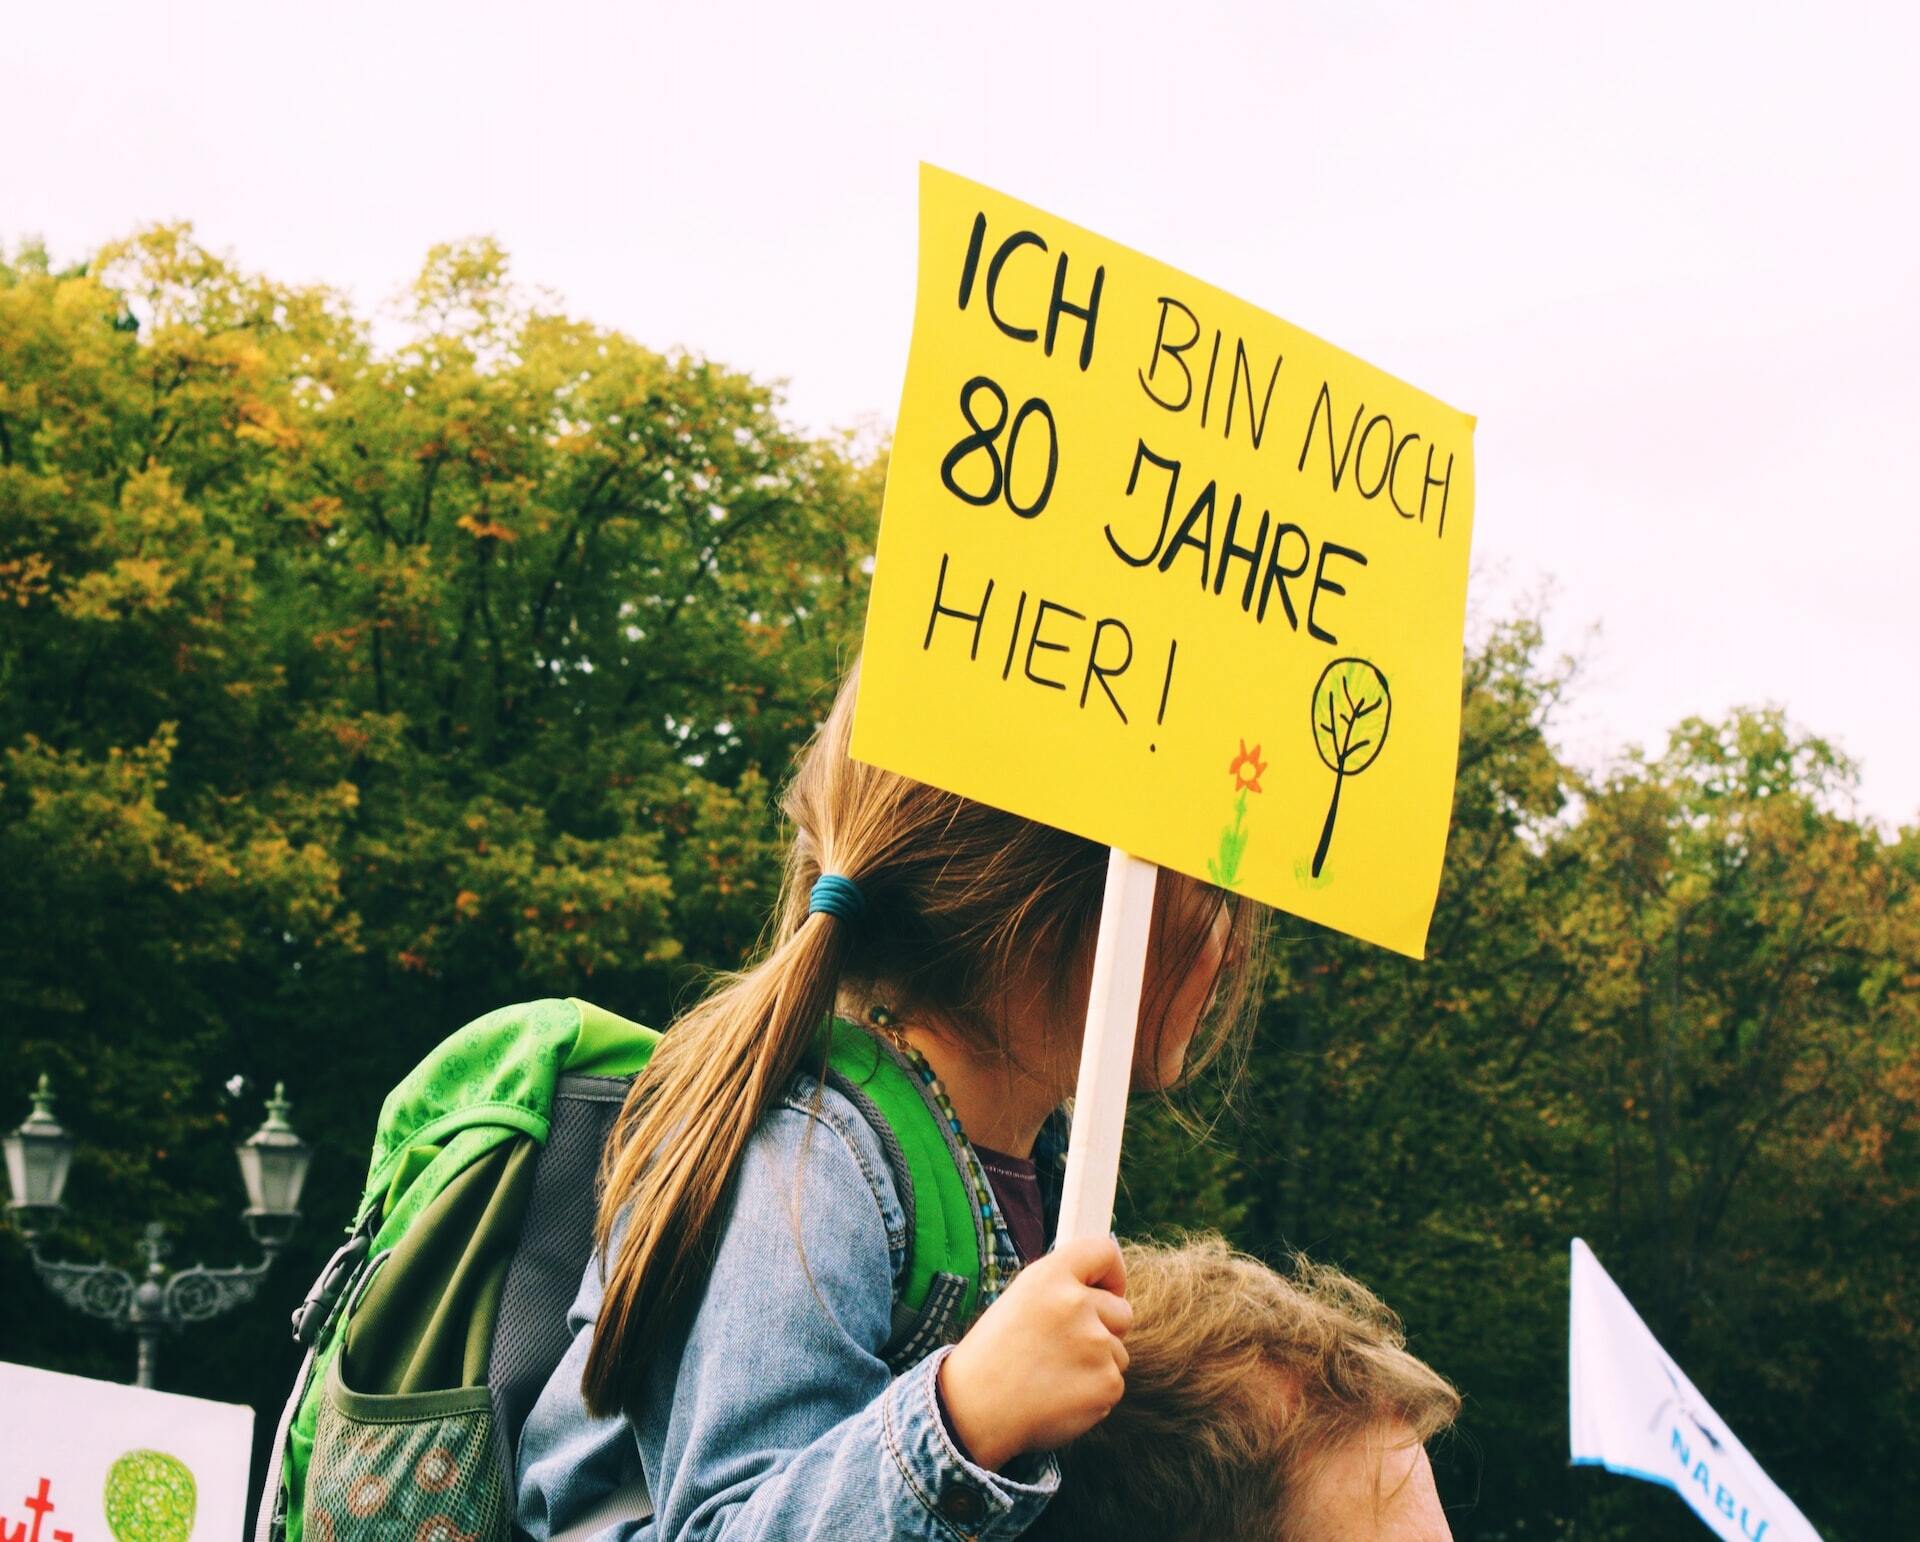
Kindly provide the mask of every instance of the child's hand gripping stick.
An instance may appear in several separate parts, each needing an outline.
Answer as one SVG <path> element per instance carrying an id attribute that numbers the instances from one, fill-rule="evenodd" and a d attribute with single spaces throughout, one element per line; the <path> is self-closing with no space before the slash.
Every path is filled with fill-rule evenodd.
<path id="1" fill-rule="evenodd" d="M 1079 1436 L 1106 1416 L 1123 1392 L 1128 1356 L 1123 1340 L 1132 1320 L 1119 1246 L 1105 1235 L 1061 1243 L 1052 1253 L 1023 1269 L 1008 1289 L 978 1320 L 940 1368 L 940 1391 L 955 1432 L 977 1465 L 995 1470 L 1022 1452 L 1053 1449 Z"/>

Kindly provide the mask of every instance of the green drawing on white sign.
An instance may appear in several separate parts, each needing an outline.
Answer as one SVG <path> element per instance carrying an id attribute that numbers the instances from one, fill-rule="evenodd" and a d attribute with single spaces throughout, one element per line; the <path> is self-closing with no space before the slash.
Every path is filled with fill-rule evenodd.
<path id="1" fill-rule="evenodd" d="M 157 1451 L 139 1450 L 126 1453 L 113 1463 L 106 1480 L 103 1502 L 108 1524 L 115 1542 L 188 1542 L 193 1529 L 197 1505 L 196 1485 L 191 1471 L 178 1459 Z"/>

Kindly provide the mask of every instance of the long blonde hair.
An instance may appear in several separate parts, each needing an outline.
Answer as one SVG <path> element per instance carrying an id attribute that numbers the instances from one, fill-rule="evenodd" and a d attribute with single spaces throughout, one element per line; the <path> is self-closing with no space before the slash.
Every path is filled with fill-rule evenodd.
<path id="1" fill-rule="evenodd" d="M 857 668 L 800 761 L 783 806 L 794 832 L 769 943 L 756 964 L 725 979 L 672 1027 L 627 1096 L 603 1165 L 597 1241 L 608 1258 L 607 1286 L 583 1380 L 586 1405 L 602 1416 L 625 1405 L 648 1362 L 704 1286 L 723 1198 L 753 1129 L 813 1049 L 843 985 L 882 985 L 902 1018 L 936 1023 L 976 1052 L 1018 1061 L 1042 1047 L 1008 1038 L 1008 1001 L 1021 982 L 1050 981 L 1058 1017 L 1067 1021 L 1098 920 L 1108 860 L 1105 847 L 853 760 L 848 755 Z M 1143 1021 L 1150 1044 L 1174 989 L 1191 969 L 1228 895 L 1194 884 L 1212 903 L 1185 906 L 1181 937 L 1168 924 L 1149 978 Z M 1233 925 L 1210 1016 L 1216 1024 L 1235 1021 L 1245 998 L 1261 907 L 1233 901 Z M 857 923 L 807 911 L 813 882 L 829 871 L 857 882 L 867 907 Z M 1223 1037 L 1212 1031 L 1196 1042 L 1190 1067 L 1207 1059 Z"/>

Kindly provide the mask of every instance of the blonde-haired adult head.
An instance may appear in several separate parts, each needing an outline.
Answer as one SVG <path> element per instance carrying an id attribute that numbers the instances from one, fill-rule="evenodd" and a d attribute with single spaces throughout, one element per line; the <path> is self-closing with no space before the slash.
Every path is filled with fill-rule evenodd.
<path id="1" fill-rule="evenodd" d="M 1172 1245 L 1128 1244 L 1123 1250 L 1132 1315 L 1126 1393 L 1107 1418 L 1060 1453 L 1063 1485 L 1030 1535 L 1039 1542 L 1123 1542 L 1136 1537 L 1161 1542 L 1308 1542 L 1316 1536 L 1373 1536 L 1373 1528 L 1314 1530 L 1334 1506 L 1395 1500 L 1394 1456 L 1414 1453 L 1458 1414 L 1460 1397 L 1447 1381 L 1406 1350 L 1399 1320 L 1375 1295 L 1337 1270 L 1299 1259 L 1284 1276 L 1211 1236 Z M 1321 1480 L 1332 1475 L 1348 1486 L 1355 1475 L 1377 1485 L 1378 1494 L 1334 1492 Z"/>

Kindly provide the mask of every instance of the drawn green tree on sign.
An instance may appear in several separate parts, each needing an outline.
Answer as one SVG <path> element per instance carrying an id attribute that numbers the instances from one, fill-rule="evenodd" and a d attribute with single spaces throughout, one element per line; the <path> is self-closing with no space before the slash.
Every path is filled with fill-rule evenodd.
<path id="1" fill-rule="evenodd" d="M 1385 743 L 1391 715 L 1391 698 L 1385 675 L 1368 660 L 1342 657 L 1327 666 L 1316 685 L 1311 706 L 1313 734 L 1321 759 L 1335 774 L 1334 788 L 1311 867 L 1312 876 L 1319 877 L 1328 854 L 1345 780 L 1371 767 Z"/>
<path id="2" fill-rule="evenodd" d="M 137 1450 L 122 1455 L 110 1467 L 102 1501 L 110 1530 L 116 1542 L 186 1542 L 192 1533 L 197 1507 L 196 1486 L 191 1471 L 174 1456 L 151 1450 Z"/>

